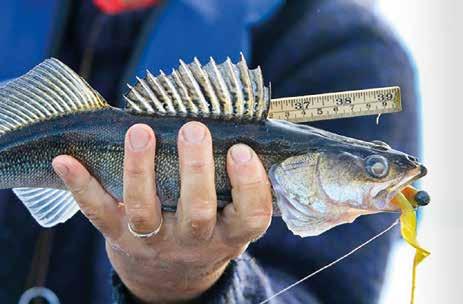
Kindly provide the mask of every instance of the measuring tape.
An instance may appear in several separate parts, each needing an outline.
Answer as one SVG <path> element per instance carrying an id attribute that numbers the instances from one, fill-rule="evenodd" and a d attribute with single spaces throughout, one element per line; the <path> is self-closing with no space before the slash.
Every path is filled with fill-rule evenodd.
<path id="1" fill-rule="evenodd" d="M 400 87 L 386 87 L 384 88 L 379 88 L 331 93 L 293 97 L 277 98 L 271 100 L 268 118 L 285 120 L 293 122 L 306 122 L 369 115 L 376 115 L 386 113 L 398 112 L 402 111 Z"/>

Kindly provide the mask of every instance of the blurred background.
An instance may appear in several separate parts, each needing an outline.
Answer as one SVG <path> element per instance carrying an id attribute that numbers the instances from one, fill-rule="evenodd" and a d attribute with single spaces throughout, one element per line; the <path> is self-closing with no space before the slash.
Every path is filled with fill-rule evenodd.
<path id="1" fill-rule="evenodd" d="M 388 21 L 399 35 L 414 59 L 419 77 L 419 90 L 423 103 L 423 135 L 424 161 L 429 170 L 429 176 L 423 179 L 422 187 L 431 193 L 432 203 L 423 210 L 418 237 L 422 245 L 431 251 L 431 256 L 422 263 L 418 269 L 416 296 L 416 303 L 461 303 L 463 263 L 460 258 L 463 252 L 461 243 L 463 239 L 463 221 L 461 217 L 463 209 L 463 199 L 459 191 L 463 186 L 461 175 L 463 170 L 461 159 L 463 155 L 462 143 L 463 137 L 463 102 L 461 98 L 463 91 L 462 80 L 463 66 L 462 53 L 463 3 L 459 1 L 404 0 L 379 0 L 377 9 Z M 383 292 L 381 303 L 409 303 L 411 269 L 414 252 L 403 242 L 398 244 L 389 262 L 389 270 L 388 281 Z"/>
<path id="2" fill-rule="evenodd" d="M 422 210 L 418 238 L 423 247 L 431 251 L 431 255 L 418 267 L 415 304 L 443 303 L 462 303 L 463 284 L 460 276 L 463 271 L 463 262 L 459 259 L 463 252 L 461 242 L 463 238 L 463 219 L 460 219 L 463 209 L 463 195 L 458 192 L 463 186 L 463 167 L 462 163 L 463 149 L 463 101 L 460 100 L 463 95 L 463 61 L 460 54 L 463 54 L 462 34 L 463 22 L 463 2 L 455 0 L 357 0 L 376 6 L 377 13 L 382 15 L 398 35 L 414 60 L 418 78 L 418 89 L 421 96 L 423 107 L 415 110 L 422 113 L 423 134 L 422 143 L 424 154 L 423 161 L 427 167 L 429 173 L 420 186 L 431 194 L 432 203 Z M 389 261 L 387 281 L 381 297 L 380 304 L 395 304 L 410 303 L 411 275 L 414 250 L 403 241 L 398 241 Z M 39 16 L 34 9 L 32 15 Z M 208 2 L 203 1 L 205 10 Z M 36 1 L 38 7 L 41 1 Z"/>

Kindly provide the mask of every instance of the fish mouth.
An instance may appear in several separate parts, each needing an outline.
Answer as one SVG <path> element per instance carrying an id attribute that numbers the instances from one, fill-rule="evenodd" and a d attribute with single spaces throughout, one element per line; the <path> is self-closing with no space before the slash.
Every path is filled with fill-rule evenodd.
<path id="1" fill-rule="evenodd" d="M 390 203 L 398 193 L 399 193 L 405 188 L 426 175 L 427 171 L 426 167 L 420 164 L 416 169 L 412 170 L 404 180 L 386 190 L 387 193 L 383 203 L 384 208 L 380 211 L 386 211 L 399 212 L 400 208 L 394 204 Z"/>

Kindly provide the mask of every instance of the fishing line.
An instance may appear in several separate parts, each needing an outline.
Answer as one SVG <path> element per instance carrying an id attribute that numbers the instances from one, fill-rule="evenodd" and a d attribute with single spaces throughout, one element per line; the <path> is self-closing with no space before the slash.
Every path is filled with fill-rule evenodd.
<path id="1" fill-rule="evenodd" d="M 353 254 L 357 251 L 383 235 L 389 231 L 399 223 L 399 219 L 396 219 L 392 224 L 385 229 L 363 243 L 353 249 L 349 252 L 339 258 L 304 277 L 296 282 L 279 291 L 263 301 L 259 302 L 259 304 L 263 304 L 267 303 L 278 296 L 284 293 L 290 289 L 298 285 L 308 279 L 312 277 L 326 269 L 336 264 L 349 256 Z"/>

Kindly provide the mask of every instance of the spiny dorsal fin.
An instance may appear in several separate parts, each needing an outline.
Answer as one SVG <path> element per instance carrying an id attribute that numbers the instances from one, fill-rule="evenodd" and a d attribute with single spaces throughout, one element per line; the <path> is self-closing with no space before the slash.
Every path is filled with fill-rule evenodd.
<path id="1" fill-rule="evenodd" d="M 135 86 L 129 86 L 129 92 L 124 96 L 127 102 L 126 110 L 135 114 L 151 114 L 163 116 L 206 117 L 217 119 L 252 120 L 262 120 L 266 119 L 270 102 L 270 90 L 264 86 L 261 68 L 250 70 L 247 65 L 242 53 L 241 58 L 237 64 L 233 64 L 229 58 L 223 63 L 218 66 L 212 58 L 206 65 L 202 66 L 197 58 L 190 64 L 181 61 L 178 69 L 173 71 L 171 75 L 167 76 L 163 73 L 155 77 L 148 71 L 145 79 L 139 79 Z"/>
<path id="2" fill-rule="evenodd" d="M 0 88 L 0 134 L 32 124 L 41 121 L 50 119 L 68 114 L 104 108 L 108 106 L 104 99 L 94 90 L 88 85 L 86 81 L 57 59 L 48 59 L 43 62 L 24 75 L 7 83 L 6 85 Z"/>

